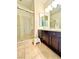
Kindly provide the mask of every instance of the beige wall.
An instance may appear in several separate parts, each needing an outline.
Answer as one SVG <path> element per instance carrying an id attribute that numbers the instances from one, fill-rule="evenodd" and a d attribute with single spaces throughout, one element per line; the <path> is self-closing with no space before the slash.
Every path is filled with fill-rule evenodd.
<path id="1" fill-rule="evenodd" d="M 34 11 L 30 10 L 26 7 L 23 6 L 19 4 L 16 6 L 18 6 L 17 13 L 17 35 L 18 41 L 23 41 L 23 40 L 32 38 L 34 34 Z M 26 12 L 27 11 L 29 12 Z"/>
<path id="2" fill-rule="evenodd" d="M 17 4 L 19 4 L 19 5 L 28 9 L 34 11 L 34 2 L 33 4 L 34 0 L 21 0 L 23 1 L 17 0 Z"/>
<path id="3" fill-rule="evenodd" d="M 44 13 L 44 9 L 46 6 L 42 2 L 43 0 L 40 1 L 40 0 L 34 0 L 34 11 L 28 9 L 28 8 L 19 4 L 18 4 L 19 8 L 25 9 L 24 10 L 26 10 L 32 13 L 31 15 L 25 12 L 26 12 L 18 9 L 18 15 L 19 15 L 18 19 L 20 19 L 20 33 L 21 35 L 20 36 L 22 38 L 26 37 L 27 34 L 25 34 L 25 32 L 30 32 L 31 31 L 33 36 L 34 35 L 36 37 L 38 36 L 38 29 L 39 29 L 39 20 L 40 19 L 39 16 L 40 16 L 40 13 Z M 60 16 L 59 15 L 60 15 L 60 12 L 59 12 L 53 15 L 53 18 L 60 19 Z M 24 27 L 25 25 L 24 24 L 26 24 L 25 22 L 26 21 L 26 22 L 29 22 L 27 21 L 28 19 L 27 18 L 29 18 L 30 19 L 31 25 L 29 25 L 29 27 L 26 26 L 26 27 Z M 60 20 L 57 21 L 60 22 Z M 29 17 L 29 15 L 31 16 Z M 28 36 L 30 36 L 29 34 Z M 32 26 L 32 25 L 34 25 Z M 28 29 L 26 30 L 26 29 Z M 33 33 L 33 32 L 35 32 Z M 34 13 L 34 14 L 33 14 Z M 33 15 L 32 14 L 33 14 Z M 27 24 L 28 25 L 28 24 Z M 35 29 L 35 30 L 34 30 Z M 18 35 L 19 36 L 19 35 Z"/>
<path id="4" fill-rule="evenodd" d="M 40 13 L 44 13 L 44 9 L 45 5 L 41 2 L 43 2 L 43 0 L 34 0 L 34 12 L 30 10 L 26 7 L 20 4 L 18 4 L 19 7 L 25 10 L 27 10 L 35 14 L 34 16 L 35 20 L 34 18 L 35 24 L 34 22 L 35 28 L 34 36 L 36 37 L 38 34 L 39 22 L 39 17 Z M 24 12 L 20 13 L 21 11 L 18 12 L 23 16 L 24 15 L 26 15 Z M 23 20 L 20 21 L 23 22 Z M 22 18 L 23 18 L 23 17 L 22 16 Z M 22 30 L 23 32 L 23 29 Z M 23 33 L 22 32 L 22 34 L 23 34 Z"/>
<path id="5" fill-rule="evenodd" d="M 39 22 L 39 17 L 40 13 L 44 13 L 44 7 L 43 3 L 39 0 L 35 0 L 34 2 L 35 12 L 35 36 L 36 38 L 38 34 Z"/>
<path id="6" fill-rule="evenodd" d="M 17 16 L 18 21 L 17 19 L 18 28 L 17 32 L 19 33 L 18 36 L 18 40 L 22 40 L 24 37 L 24 29 L 23 24 L 24 26 L 23 21 L 23 17 L 21 12 L 23 12 L 18 9 L 18 15 L 17 13 L 18 17 Z"/>

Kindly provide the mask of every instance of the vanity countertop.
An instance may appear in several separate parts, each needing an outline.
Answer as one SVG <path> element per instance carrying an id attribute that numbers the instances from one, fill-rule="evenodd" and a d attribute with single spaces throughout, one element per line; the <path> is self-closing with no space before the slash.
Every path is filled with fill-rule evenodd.
<path id="1" fill-rule="evenodd" d="M 61 29 L 38 29 L 40 30 L 51 31 L 61 32 Z"/>

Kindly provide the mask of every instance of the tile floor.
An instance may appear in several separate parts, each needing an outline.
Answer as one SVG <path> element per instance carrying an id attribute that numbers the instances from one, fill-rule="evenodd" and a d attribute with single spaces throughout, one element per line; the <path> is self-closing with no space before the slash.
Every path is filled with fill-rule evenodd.
<path id="1" fill-rule="evenodd" d="M 17 46 L 17 59 L 61 59 L 59 56 L 50 49 L 45 45 L 43 43 L 39 44 L 38 43 L 35 47 L 32 43 L 32 40 L 26 40 L 26 41 L 18 43 Z"/>

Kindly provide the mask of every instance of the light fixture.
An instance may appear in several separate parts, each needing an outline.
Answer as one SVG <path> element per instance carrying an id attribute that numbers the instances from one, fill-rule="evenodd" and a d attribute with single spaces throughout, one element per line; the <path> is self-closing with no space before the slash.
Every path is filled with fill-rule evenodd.
<path id="1" fill-rule="evenodd" d="M 60 4 L 61 6 L 61 0 L 54 0 L 58 3 L 56 4 Z"/>
<path id="2" fill-rule="evenodd" d="M 51 12 L 52 9 L 52 7 L 51 3 L 48 7 L 48 8 Z"/>
<path id="3" fill-rule="evenodd" d="M 57 6 L 57 2 L 55 1 L 52 2 L 52 7 L 56 8 Z"/>
<path id="4" fill-rule="evenodd" d="M 50 12 L 52 9 L 52 5 L 51 4 L 49 5 L 48 6 L 45 10 L 45 12 Z"/>
<path id="5" fill-rule="evenodd" d="M 45 12 L 49 12 L 49 9 L 47 8 L 45 8 Z"/>
<path id="6" fill-rule="evenodd" d="M 52 3 L 50 5 L 49 4 L 47 8 L 45 8 L 45 12 L 50 12 L 50 11 L 54 9 L 52 8 L 56 8 L 58 4 L 61 5 L 61 0 L 56 0 L 52 1 Z"/>
<path id="7" fill-rule="evenodd" d="M 21 1 L 23 0 L 18 0 Z"/>

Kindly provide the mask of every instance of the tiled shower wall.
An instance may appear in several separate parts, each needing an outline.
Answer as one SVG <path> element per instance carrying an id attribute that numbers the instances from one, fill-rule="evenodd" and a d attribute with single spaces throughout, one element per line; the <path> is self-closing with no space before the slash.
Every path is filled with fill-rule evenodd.
<path id="1" fill-rule="evenodd" d="M 29 12 L 28 12 L 18 9 L 17 12 L 17 37 L 18 41 L 22 41 L 29 38 L 29 39 L 33 38 L 34 34 L 34 14 Z"/>

